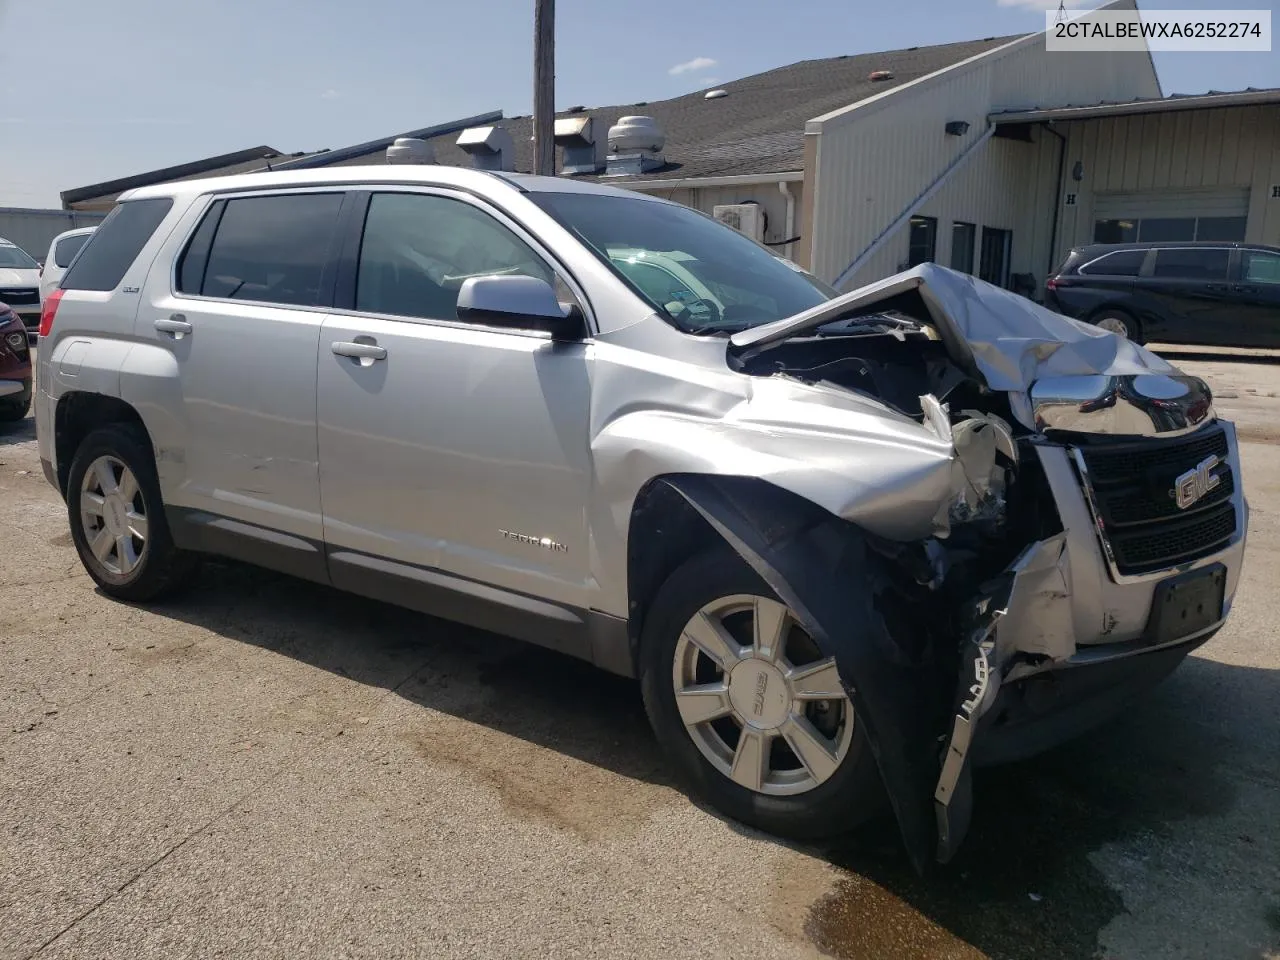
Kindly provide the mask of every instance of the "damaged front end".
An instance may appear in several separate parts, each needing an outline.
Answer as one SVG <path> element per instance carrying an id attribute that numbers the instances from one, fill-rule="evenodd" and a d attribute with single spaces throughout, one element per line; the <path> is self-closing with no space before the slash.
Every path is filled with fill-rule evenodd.
<path id="1" fill-rule="evenodd" d="M 949 862 L 965 837 L 972 811 L 972 770 L 1005 722 L 1011 697 L 1029 714 L 1061 713 L 1067 720 L 1008 755 L 1027 755 L 1092 724 L 1098 712 L 1052 702 L 1058 679 L 1082 667 L 1125 660 L 1137 687 L 1159 679 L 1220 626 L 1231 605 L 1247 523 L 1234 430 L 1215 421 L 1208 388 L 1133 343 L 1043 309 L 1021 297 L 934 265 L 924 265 L 796 316 L 731 337 L 729 365 L 749 375 L 874 398 L 950 448 L 937 498 L 925 504 L 917 493 L 895 500 L 893 528 L 883 524 L 885 498 L 853 497 L 833 509 L 856 544 L 824 569 L 845 571 L 837 583 L 872 583 L 871 614 L 844 595 L 829 596 L 797 543 L 750 542 L 751 510 L 713 518 L 696 496 L 686 495 L 795 608 L 808 612 L 808 624 L 836 660 L 877 759 L 913 863 Z M 1085 686 L 1093 701 L 1119 701 L 1119 695 Z M 884 611 L 904 606 L 916 610 L 896 621 Z M 1148 670 L 1137 656 L 1159 653 Z M 1160 606 L 1182 613 L 1178 624 Z"/>

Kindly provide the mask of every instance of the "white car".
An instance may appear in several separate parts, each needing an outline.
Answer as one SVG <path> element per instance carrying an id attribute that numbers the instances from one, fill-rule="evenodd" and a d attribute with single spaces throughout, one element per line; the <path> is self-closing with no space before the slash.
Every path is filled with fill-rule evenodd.
<path id="1" fill-rule="evenodd" d="M 39 264 L 20 247 L 8 240 L 0 237 L 0 301 L 9 305 L 19 316 L 30 331 L 38 326 L 41 308 Z"/>
<path id="2" fill-rule="evenodd" d="M 84 227 L 70 230 L 57 235 L 52 242 L 39 275 L 39 293 L 41 302 L 58 286 L 67 269 L 78 252 L 96 229 L 96 227 Z"/>

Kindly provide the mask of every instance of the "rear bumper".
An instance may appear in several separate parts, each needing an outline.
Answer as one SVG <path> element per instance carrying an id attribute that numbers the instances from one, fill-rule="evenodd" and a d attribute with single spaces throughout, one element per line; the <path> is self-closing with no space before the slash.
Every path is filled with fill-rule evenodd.
<path id="1" fill-rule="evenodd" d="M 1219 628 L 1220 624 L 1198 636 L 1155 648 L 1142 648 L 1127 644 L 1108 659 L 1068 660 L 1052 669 L 1003 684 L 974 744 L 974 763 L 979 766 L 989 766 L 1025 759 L 1062 744 L 1111 719 L 1170 675 L 1193 650 L 1208 641 Z"/>

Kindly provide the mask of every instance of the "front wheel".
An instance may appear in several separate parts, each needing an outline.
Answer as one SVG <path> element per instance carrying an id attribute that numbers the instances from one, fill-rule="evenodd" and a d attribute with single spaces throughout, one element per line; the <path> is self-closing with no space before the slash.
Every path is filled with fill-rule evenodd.
<path id="1" fill-rule="evenodd" d="M 150 444 L 143 430 L 128 424 L 113 424 L 92 432 L 80 445 L 70 466 L 66 496 L 73 542 L 88 573 L 105 593 L 122 601 L 147 602 L 174 592 L 190 581 L 198 565 L 197 557 L 175 547 L 166 520 Z"/>
<path id="2" fill-rule="evenodd" d="M 682 565 L 662 586 L 646 617 L 641 644 L 641 682 L 646 709 L 656 735 L 695 791 L 732 818 L 778 835 L 800 840 L 828 839 L 846 832 L 877 810 L 884 797 L 877 768 L 833 658 L 823 655 L 794 614 L 737 555 L 726 549 L 700 555 Z"/>

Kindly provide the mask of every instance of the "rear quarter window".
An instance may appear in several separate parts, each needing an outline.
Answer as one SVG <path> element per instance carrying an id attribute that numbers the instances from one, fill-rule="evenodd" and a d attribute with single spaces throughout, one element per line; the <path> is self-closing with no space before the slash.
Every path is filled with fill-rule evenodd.
<path id="1" fill-rule="evenodd" d="M 63 290 L 113 291 L 172 207 L 172 198 L 154 198 L 122 202 L 108 214 L 74 262 L 60 284 Z"/>
<path id="2" fill-rule="evenodd" d="M 54 263 L 59 268 L 65 269 L 70 265 L 76 254 L 84 245 L 91 235 L 86 234 L 64 238 L 56 243 L 54 254 Z"/>
<path id="3" fill-rule="evenodd" d="M 1113 276 L 1138 277 L 1147 254 L 1147 250 L 1124 250 L 1106 254 L 1082 265 L 1078 271 L 1081 275 Z"/>

